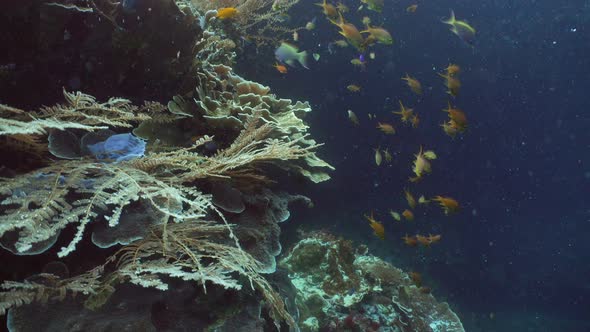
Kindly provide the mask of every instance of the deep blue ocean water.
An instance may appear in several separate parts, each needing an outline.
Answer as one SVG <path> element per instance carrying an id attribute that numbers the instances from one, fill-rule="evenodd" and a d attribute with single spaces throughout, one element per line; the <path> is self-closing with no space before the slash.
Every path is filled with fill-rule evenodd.
<path id="1" fill-rule="evenodd" d="M 316 208 L 297 215 L 284 229 L 285 237 L 297 228 L 326 229 L 369 246 L 373 253 L 403 268 L 420 272 L 437 298 L 448 301 L 464 322 L 466 331 L 590 331 L 590 121 L 588 96 L 590 71 L 590 1 L 563 1 L 421 1 L 415 14 L 404 11 L 412 2 L 387 2 L 382 13 L 357 11 L 358 2 L 342 1 L 352 9 L 344 18 L 360 27 L 363 15 L 371 16 L 374 25 L 385 27 L 394 36 L 394 45 L 373 45 L 374 58 L 363 72 L 349 63 L 360 54 L 350 47 L 328 53 L 328 43 L 340 38 L 336 30 L 310 2 L 294 7 L 288 25 L 301 26 L 317 16 L 317 29 L 300 31 L 299 48 L 322 55 L 318 62 L 311 61 L 310 69 L 291 69 L 284 77 L 272 69 L 270 60 L 253 68 L 251 58 L 242 58 L 238 72 L 272 86 L 273 92 L 283 97 L 311 101 L 314 111 L 308 116 L 314 138 L 325 143 L 320 155 L 336 167 L 329 182 L 303 190 L 315 201 Z M 403 189 L 407 186 L 416 194 L 453 196 L 462 206 L 460 213 L 446 218 L 435 206 L 417 211 L 415 222 L 395 222 L 388 214 L 389 209 L 404 211 Z M 433 162 L 433 173 L 417 184 L 407 183 L 412 160 L 421 145 L 435 151 L 439 158 Z M 467 114 L 470 129 L 453 140 L 445 135 L 439 126 L 447 116 L 443 112 L 448 100 Z M 477 30 L 475 46 L 469 47 L 440 22 L 453 9 L 458 19 L 466 20 Z M 449 97 L 438 74 L 450 63 L 460 64 L 462 88 L 457 98 Z M 407 248 L 400 239 L 405 233 L 442 233 L 441 243 L 430 248 Z M 417 111 L 422 120 L 418 129 L 403 127 L 390 112 L 398 109 L 398 99 Z M 375 238 L 363 215 L 372 212 L 386 225 L 386 240 Z M 387 148 L 395 154 L 391 165 L 375 166 L 373 148 Z M 407 73 L 421 81 L 425 93 L 415 96 L 400 78 Z M 377 121 L 398 123 L 395 136 L 384 135 L 375 128 Z M 355 128 L 345 116 L 349 108 L 359 116 L 361 125 Z M 355 83 L 363 88 L 357 95 L 346 90 L 345 86 Z M 368 112 L 378 117 L 369 121 Z"/>

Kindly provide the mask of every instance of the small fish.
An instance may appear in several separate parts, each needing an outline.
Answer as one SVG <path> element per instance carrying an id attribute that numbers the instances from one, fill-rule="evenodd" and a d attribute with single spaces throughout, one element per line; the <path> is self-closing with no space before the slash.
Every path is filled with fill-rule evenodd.
<path id="1" fill-rule="evenodd" d="M 366 4 L 369 9 L 380 13 L 382 11 L 384 4 L 384 0 L 361 0 L 362 3 Z"/>
<path id="2" fill-rule="evenodd" d="M 278 61 L 285 63 L 294 68 L 296 61 L 300 63 L 304 68 L 309 69 L 307 62 L 307 52 L 305 51 L 299 52 L 299 49 L 295 46 L 285 42 L 282 42 L 280 46 L 275 50 L 275 56 Z"/>
<path id="3" fill-rule="evenodd" d="M 465 131 L 467 128 L 467 119 L 465 113 L 459 109 L 451 107 L 450 102 L 448 103 L 448 107 L 447 109 L 443 109 L 442 111 L 447 112 L 449 117 L 453 122 L 452 124 L 457 127 L 457 129 L 461 132 Z"/>
<path id="4" fill-rule="evenodd" d="M 414 219 L 414 215 L 413 212 L 407 209 L 405 209 L 402 213 L 402 214 L 406 220 L 411 221 L 415 220 Z"/>
<path id="5" fill-rule="evenodd" d="M 413 92 L 419 95 L 422 94 L 422 89 L 421 84 L 417 79 L 410 77 L 406 72 L 406 76 L 401 79 L 406 81 L 408 86 L 410 87 Z"/>
<path id="6" fill-rule="evenodd" d="M 417 128 L 419 124 L 420 120 L 417 114 L 414 114 L 412 118 L 411 119 L 411 123 L 413 128 Z"/>
<path id="7" fill-rule="evenodd" d="M 454 76 L 461 72 L 459 71 L 461 70 L 459 66 L 455 64 L 449 64 L 445 69 L 447 73 L 447 75 L 452 76 Z"/>
<path id="8" fill-rule="evenodd" d="M 416 234 L 416 238 L 417 242 L 424 246 L 429 246 L 431 243 L 428 237 L 422 235 Z"/>
<path id="9" fill-rule="evenodd" d="M 415 236 L 414 237 L 408 236 L 408 234 L 401 238 L 403 239 L 405 244 L 412 247 L 416 246 L 418 242 Z"/>
<path id="10" fill-rule="evenodd" d="M 219 8 L 217 11 L 216 17 L 219 19 L 224 20 L 231 19 L 238 15 L 238 10 L 234 7 L 227 7 L 223 8 Z"/>
<path id="11" fill-rule="evenodd" d="M 421 204 L 428 204 L 430 201 L 426 199 L 424 195 L 421 195 L 418 200 L 418 203 Z"/>
<path id="12" fill-rule="evenodd" d="M 359 120 L 355 113 L 351 110 L 348 110 L 347 113 L 348 113 L 348 117 L 351 122 L 356 125 L 359 125 Z"/>
<path id="13" fill-rule="evenodd" d="M 424 157 L 429 160 L 433 160 L 437 159 L 437 156 L 435 152 L 431 150 L 429 150 L 424 152 Z"/>
<path id="14" fill-rule="evenodd" d="M 361 87 L 357 85 L 353 84 L 351 84 L 346 87 L 350 92 L 359 92 L 361 89 Z"/>
<path id="15" fill-rule="evenodd" d="M 360 67 L 364 69 L 366 63 L 357 58 L 355 58 L 350 61 L 354 66 L 356 66 Z"/>
<path id="16" fill-rule="evenodd" d="M 307 22 L 305 27 L 306 29 L 306 30 L 310 31 L 316 28 L 316 22 L 317 18 L 315 16 L 312 20 L 312 21 Z"/>
<path id="17" fill-rule="evenodd" d="M 393 114 L 397 114 L 400 115 L 402 123 L 406 123 L 410 121 L 413 114 L 413 109 L 410 108 L 408 109 L 405 108 L 401 100 L 399 100 L 400 107 L 400 111 L 397 112 L 393 111 L 392 112 Z"/>
<path id="18" fill-rule="evenodd" d="M 450 197 L 440 196 L 436 196 L 431 200 L 436 201 L 437 201 L 443 210 L 445 214 L 446 215 L 450 215 L 448 214 L 456 212 L 458 211 L 460 207 L 458 202 L 454 199 Z"/>
<path id="19" fill-rule="evenodd" d="M 401 221 L 401 217 L 399 213 L 392 210 L 389 210 L 390 215 L 397 221 Z"/>
<path id="20" fill-rule="evenodd" d="M 445 122 L 440 125 L 443 129 L 444 132 L 449 136 L 454 139 L 459 132 L 461 131 L 458 125 L 452 120 L 447 121 L 449 122 Z"/>
<path id="21" fill-rule="evenodd" d="M 375 157 L 374 155 L 376 165 L 379 166 L 381 165 L 382 161 L 383 158 L 379 148 L 376 148 L 375 151 Z"/>
<path id="22" fill-rule="evenodd" d="M 393 44 L 393 39 L 391 35 L 388 31 L 381 27 L 373 27 L 367 26 L 366 30 L 361 31 L 361 33 L 369 33 L 372 38 L 377 42 L 382 44 L 389 45 Z"/>
<path id="23" fill-rule="evenodd" d="M 287 67 L 281 64 L 277 63 L 276 62 L 273 66 L 276 70 L 282 74 L 286 74 L 288 72 Z"/>
<path id="24" fill-rule="evenodd" d="M 390 163 L 393 159 L 392 155 L 391 154 L 388 150 L 389 149 L 385 149 L 383 154 L 384 154 L 385 161 L 388 163 Z"/>
<path id="25" fill-rule="evenodd" d="M 377 128 L 387 135 L 391 135 L 395 134 L 395 129 L 392 125 L 387 123 L 383 123 L 379 122 L 377 126 Z"/>
<path id="26" fill-rule="evenodd" d="M 473 46 L 475 39 L 476 30 L 465 21 L 456 20 L 454 12 L 455 11 L 451 11 L 450 18 L 441 22 L 452 26 L 450 30 L 466 43 L 471 46 Z"/>
<path id="27" fill-rule="evenodd" d="M 374 52 L 372 52 L 369 54 L 369 58 L 373 60 L 375 59 L 376 55 Z"/>
<path id="28" fill-rule="evenodd" d="M 441 237 L 441 235 L 439 234 L 435 235 L 429 234 L 428 239 L 432 244 L 437 243 L 440 241 Z"/>
<path id="29" fill-rule="evenodd" d="M 342 48 L 347 47 L 348 47 L 349 44 L 348 43 L 346 40 L 341 40 L 343 39 L 335 41 L 331 44 L 333 44 L 337 46 Z"/>
<path id="30" fill-rule="evenodd" d="M 432 169 L 431 170 L 431 165 L 429 160 L 426 156 L 423 151 L 423 150 L 421 145 L 419 152 L 415 155 L 415 159 L 412 170 L 416 176 L 409 179 L 411 182 L 415 182 L 419 180 L 426 174 L 431 173 Z"/>
<path id="31" fill-rule="evenodd" d="M 418 8 L 418 4 L 414 4 L 409 6 L 406 8 L 406 11 L 412 13 L 416 12 L 417 8 Z"/>
<path id="32" fill-rule="evenodd" d="M 444 75 L 439 73 L 439 76 L 443 77 L 445 80 L 445 86 L 448 88 L 447 93 L 454 97 L 456 97 L 459 93 L 459 89 L 460 91 L 461 84 L 460 80 L 456 77 L 449 74 Z"/>
<path id="33" fill-rule="evenodd" d="M 364 38 L 354 24 L 345 22 L 345 21 L 341 13 L 338 13 L 339 21 L 330 20 L 331 23 L 337 26 L 340 30 L 339 34 L 346 38 L 347 42 L 358 50 L 362 52 L 366 47 Z"/>
<path id="34" fill-rule="evenodd" d="M 332 4 L 328 4 L 326 0 L 325 0 L 321 3 L 316 3 L 316 5 L 322 7 L 322 10 L 325 16 L 329 18 L 335 18 L 338 16 L 338 12 L 337 8 L 333 5 Z"/>
<path id="35" fill-rule="evenodd" d="M 415 199 L 411 193 L 408 189 L 404 189 L 404 192 L 406 200 L 408 204 L 409 207 L 413 209 L 415 208 L 417 204 Z"/>
<path id="36" fill-rule="evenodd" d="M 312 56 L 316 62 L 319 61 L 320 57 L 320 54 L 316 53 L 313 53 Z"/>
<path id="37" fill-rule="evenodd" d="M 379 222 L 375 220 L 373 216 L 373 212 L 372 211 L 370 216 L 365 215 L 365 218 L 370 222 L 370 226 L 374 231 L 374 233 L 379 239 L 384 240 L 385 236 L 385 232 L 382 223 Z"/>

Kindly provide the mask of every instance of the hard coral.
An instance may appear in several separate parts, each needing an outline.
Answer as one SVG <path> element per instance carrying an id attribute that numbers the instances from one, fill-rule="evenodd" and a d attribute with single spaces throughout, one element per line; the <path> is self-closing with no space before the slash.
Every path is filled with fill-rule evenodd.
<path id="1" fill-rule="evenodd" d="M 280 264 L 287 269 L 294 284 L 299 289 L 298 300 L 302 321 L 314 317 L 318 319 L 320 328 L 329 331 L 398 331 L 403 324 L 403 331 L 429 331 L 464 332 L 462 324 L 446 303 L 438 303 L 433 296 L 422 292 L 414 285 L 407 274 L 376 257 L 368 254 L 364 247 L 357 251 L 349 241 L 316 234 L 303 239 L 297 243 Z"/>

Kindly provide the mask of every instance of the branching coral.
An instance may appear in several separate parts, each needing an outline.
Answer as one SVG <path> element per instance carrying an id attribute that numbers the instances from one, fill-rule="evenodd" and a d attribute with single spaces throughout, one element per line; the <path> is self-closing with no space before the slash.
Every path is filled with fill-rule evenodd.
<path id="1" fill-rule="evenodd" d="M 17 255 L 35 255 L 49 250 L 74 261 L 76 247 L 89 248 L 107 257 L 100 249 L 119 245 L 123 246 L 116 254 L 98 262 L 88 262 L 92 269 L 85 273 L 60 277 L 44 272 L 23 281 L 5 281 L 0 294 L 0 312 L 34 303 L 55 303 L 81 293 L 87 308 L 98 309 L 116 292 L 129 283 L 152 289 L 175 291 L 179 280 L 199 285 L 209 294 L 222 290 L 242 294 L 244 282 L 261 293 L 277 328 L 284 323 L 295 326 L 294 320 L 283 304 L 283 298 L 269 283 L 265 274 L 275 272 L 275 257 L 281 251 L 278 223 L 288 219 L 287 203 L 303 197 L 275 193 L 264 187 L 275 180 L 267 171 L 274 167 L 296 171 L 317 182 L 328 178 L 324 170 L 333 168 L 314 154 L 319 144 L 310 138 L 303 116 L 312 110 L 308 103 L 281 99 L 270 93 L 270 88 L 245 79 L 232 72 L 236 44 L 219 33 L 200 31 L 192 6 L 177 8 L 176 1 L 156 2 L 168 10 L 152 10 L 146 2 L 116 2 L 108 0 L 81 2 L 61 0 L 42 7 L 47 11 L 63 14 L 69 18 L 80 16 L 109 20 L 96 35 L 107 33 L 115 49 L 137 32 L 137 55 L 153 72 L 139 80 L 155 89 L 124 90 L 129 99 L 143 99 L 162 86 L 167 86 L 156 99 L 173 99 L 165 106 L 155 101 L 136 106 L 125 98 L 111 98 L 104 103 L 83 92 L 64 92 L 65 103 L 30 112 L 0 104 L 0 147 L 5 151 L 26 151 L 38 156 L 38 163 L 26 168 L 17 163 L 0 165 L 0 246 Z M 245 15 L 234 23 L 249 28 L 272 21 L 270 1 L 246 0 L 237 7 Z M 173 47 L 162 51 L 166 57 L 154 57 L 162 38 L 150 39 L 148 35 L 162 22 L 170 22 L 186 36 Z M 274 1 L 277 16 L 296 2 Z M 135 9 L 141 16 L 141 25 L 126 19 Z M 127 77 L 114 66 L 106 77 Z M 52 250 L 58 239 L 65 242 L 60 249 Z M 179 80 L 167 85 L 161 82 L 177 76 Z M 140 56 L 143 49 L 148 44 L 149 56 Z"/>
<path id="2" fill-rule="evenodd" d="M 226 288 L 241 289 L 241 284 L 231 275 L 237 272 L 248 277 L 267 298 L 273 309 L 273 317 L 293 322 L 279 298 L 259 272 L 269 270 L 242 249 L 228 222 L 213 204 L 212 196 L 193 187 L 194 181 L 216 178 L 230 180 L 235 176 L 239 178 L 264 179 L 257 165 L 278 163 L 310 157 L 318 144 L 312 143 L 303 144 L 306 134 L 292 136 L 293 130 L 279 130 L 280 121 L 267 121 L 264 110 L 253 110 L 244 117 L 243 128 L 231 144 L 212 156 L 204 156 L 198 150 L 213 138 L 206 135 L 189 147 L 148 154 L 144 157 L 115 163 L 96 160 L 88 157 L 75 160 L 61 161 L 14 178 L 0 178 L 1 185 L 0 243 L 15 254 L 36 254 L 51 248 L 62 229 L 73 223 L 78 228 L 71 242 L 57 253 L 61 257 L 71 254 L 83 237 L 88 224 L 105 221 L 110 228 L 116 228 L 130 205 L 140 201 L 156 211 L 162 219 L 146 237 L 125 247 L 116 273 L 122 278 L 143 286 L 165 289 L 167 285 L 157 276 L 162 275 L 200 282 L 204 285 L 208 281 Z M 112 99 L 105 103 L 98 103 L 91 97 L 81 93 L 73 94 L 65 92 L 67 104 L 42 109 L 38 116 L 59 123 L 62 130 L 72 123 L 82 124 L 92 130 L 101 127 L 129 127 L 132 122 L 152 121 L 150 107 L 138 108 L 121 99 Z M 39 290 L 45 286 L 8 283 L 5 288 L 15 290 L 13 296 L 5 295 L 4 307 L 28 303 L 40 297 L 33 292 L 23 293 L 22 289 Z M 6 108 L 6 112 L 21 117 L 18 121 L 28 123 L 22 112 Z M 11 126 L 11 133 L 22 135 L 25 131 Z M 156 116 L 166 118 L 161 107 L 156 107 Z"/>
<path id="3" fill-rule="evenodd" d="M 300 1 L 298 0 L 240 0 L 236 1 L 222 0 L 191 0 L 191 5 L 197 10 L 202 13 L 206 13 L 208 11 L 226 7 L 234 7 L 238 10 L 238 14 L 232 19 L 242 33 L 253 39 L 260 40 L 266 40 L 276 38 L 273 34 L 291 31 L 280 22 L 290 9 Z"/>

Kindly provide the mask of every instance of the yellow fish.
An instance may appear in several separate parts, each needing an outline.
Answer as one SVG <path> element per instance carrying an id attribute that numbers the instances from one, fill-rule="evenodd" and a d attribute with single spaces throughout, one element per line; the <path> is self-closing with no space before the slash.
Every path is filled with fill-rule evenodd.
<path id="1" fill-rule="evenodd" d="M 419 152 L 415 156 L 415 160 L 413 164 L 412 170 L 416 176 L 409 179 L 411 182 L 415 182 L 421 179 L 423 175 L 427 174 L 432 172 L 431 165 L 429 159 L 423 151 L 422 145 Z M 433 157 L 429 152 L 428 155 L 429 157 Z"/>
<path id="2" fill-rule="evenodd" d="M 451 31 L 455 34 L 462 40 L 471 46 L 473 46 L 475 39 L 476 30 L 465 21 L 456 20 L 455 16 L 454 11 L 451 11 L 450 18 L 441 21 L 446 24 L 451 25 Z"/>
<path id="3" fill-rule="evenodd" d="M 216 17 L 222 20 L 231 19 L 235 17 L 238 13 L 238 10 L 234 7 L 224 7 L 226 8 L 221 8 L 217 10 L 217 12 Z"/>
<path id="4" fill-rule="evenodd" d="M 404 189 L 405 197 L 409 206 L 413 209 L 415 208 L 417 204 L 415 199 L 411 193 L 408 189 Z"/>
<path id="5" fill-rule="evenodd" d="M 422 94 L 422 89 L 421 84 L 417 79 L 410 77 L 406 72 L 406 76 L 401 78 L 407 82 L 407 84 L 411 89 L 414 93 L 418 94 Z"/>
<path id="6" fill-rule="evenodd" d="M 401 100 L 399 100 L 400 107 L 400 111 L 398 112 L 392 111 L 393 114 L 399 114 L 402 122 L 406 123 L 412 120 L 413 111 L 414 110 L 410 108 L 406 109 L 403 104 Z"/>
<path id="7" fill-rule="evenodd" d="M 390 215 L 397 221 L 401 221 L 401 217 L 399 213 L 392 210 L 389 210 Z"/>
<path id="8" fill-rule="evenodd" d="M 348 110 L 347 113 L 348 113 L 348 117 L 351 122 L 356 125 L 359 125 L 359 120 L 355 113 L 351 110 Z"/>
<path id="9" fill-rule="evenodd" d="M 370 216 L 365 215 L 365 218 L 370 222 L 370 226 L 373 230 L 375 235 L 382 240 L 384 240 L 385 236 L 384 228 L 382 224 L 374 219 L 372 211 Z"/>
<path id="10" fill-rule="evenodd" d="M 392 155 L 391 154 L 388 150 L 389 149 L 385 149 L 383 154 L 384 154 L 385 161 L 388 163 L 390 163 L 393 159 Z"/>
<path id="11" fill-rule="evenodd" d="M 361 89 L 361 87 L 357 85 L 352 84 L 347 86 L 347 89 L 352 92 L 359 92 Z"/>
<path id="12" fill-rule="evenodd" d="M 371 10 L 378 12 L 381 12 L 383 8 L 384 4 L 384 0 L 361 0 L 362 3 L 367 4 L 367 7 Z"/>
<path id="13" fill-rule="evenodd" d="M 409 6 L 406 8 L 407 13 L 408 12 L 413 13 L 417 10 L 418 6 L 417 4 L 414 4 Z"/>
<path id="14" fill-rule="evenodd" d="M 383 158 L 379 148 L 378 148 L 376 149 L 375 150 L 375 162 L 377 166 L 380 166 Z"/>

